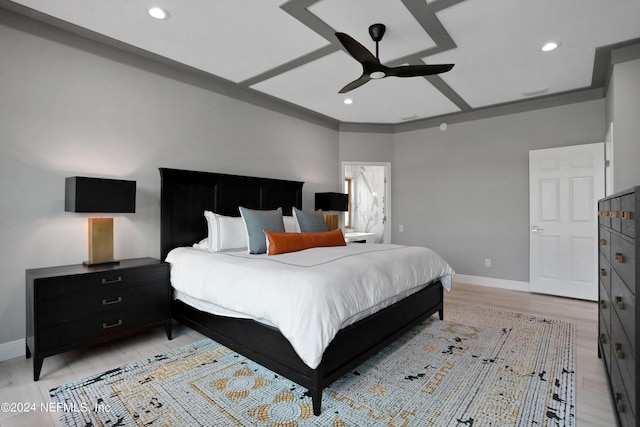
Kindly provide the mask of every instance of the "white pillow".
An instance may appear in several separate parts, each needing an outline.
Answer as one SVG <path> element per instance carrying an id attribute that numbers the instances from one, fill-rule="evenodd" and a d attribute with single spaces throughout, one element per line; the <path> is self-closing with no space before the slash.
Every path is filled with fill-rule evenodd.
<path id="1" fill-rule="evenodd" d="M 214 252 L 229 251 L 246 250 L 247 246 L 246 229 L 242 217 L 232 217 L 216 214 L 210 211 L 205 211 L 204 215 L 207 221 L 208 227 L 208 235 L 209 251 Z"/>
<path id="2" fill-rule="evenodd" d="M 285 232 L 300 232 L 300 230 L 298 224 L 296 220 L 293 216 L 283 216 L 283 221 L 285 229 Z"/>
<path id="3" fill-rule="evenodd" d="M 204 251 L 207 251 L 207 253 L 210 249 L 209 239 L 207 238 L 203 239 L 200 242 L 196 243 L 193 244 L 193 248 Z"/>

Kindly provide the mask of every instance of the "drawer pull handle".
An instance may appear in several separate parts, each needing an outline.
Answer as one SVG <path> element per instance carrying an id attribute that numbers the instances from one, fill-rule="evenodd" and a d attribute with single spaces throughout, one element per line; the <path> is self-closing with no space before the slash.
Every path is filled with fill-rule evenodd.
<path id="1" fill-rule="evenodd" d="M 620 343 L 616 343 L 615 346 L 615 353 L 617 358 L 620 359 L 624 359 L 624 353 L 622 349 L 622 345 Z"/>
<path id="2" fill-rule="evenodd" d="M 625 304 L 622 297 L 620 296 L 616 296 L 615 300 L 616 302 L 616 304 L 620 310 L 624 310 L 625 308 Z"/>
<path id="3" fill-rule="evenodd" d="M 622 218 L 624 218 L 626 220 L 631 220 L 633 216 L 633 212 L 629 211 L 623 211 L 622 214 Z"/>
<path id="4" fill-rule="evenodd" d="M 625 407 L 622 399 L 622 395 L 619 393 L 615 393 L 615 397 L 616 407 L 618 411 L 619 412 L 624 413 L 625 411 Z"/>
<path id="5" fill-rule="evenodd" d="M 600 239 L 600 245 L 602 246 L 606 246 L 607 242 L 605 239 Z"/>
<path id="6" fill-rule="evenodd" d="M 597 213 L 601 216 L 605 216 L 605 217 L 610 215 L 610 212 L 605 210 L 601 211 L 600 211 Z"/>
<path id="7" fill-rule="evenodd" d="M 101 282 L 103 285 L 106 284 L 112 284 L 122 282 L 122 276 L 119 276 L 115 279 L 113 279 L 111 280 L 103 278 Z"/>
<path id="8" fill-rule="evenodd" d="M 123 323 L 122 319 L 119 319 L 118 322 L 111 324 L 103 323 L 102 327 L 104 328 L 102 329 L 107 329 L 117 327 L 122 325 Z"/>
<path id="9" fill-rule="evenodd" d="M 620 263 L 624 263 L 625 259 L 624 255 L 621 253 L 616 253 L 615 256 L 617 262 Z"/>
<path id="10" fill-rule="evenodd" d="M 607 342 L 607 339 L 605 334 L 603 333 L 601 333 L 599 338 L 601 343 L 604 344 L 608 343 Z"/>
<path id="11" fill-rule="evenodd" d="M 605 268 L 601 268 L 600 271 L 601 276 L 605 277 L 606 275 L 607 277 L 607 272 Z"/>
<path id="12" fill-rule="evenodd" d="M 611 210 L 610 215 L 613 218 L 617 218 L 621 216 L 621 212 L 617 211 L 612 211 Z"/>
<path id="13" fill-rule="evenodd" d="M 121 303 L 123 300 L 121 296 L 120 295 L 117 299 L 110 301 L 108 301 L 105 299 L 102 300 L 102 305 L 104 306 Z"/>
<path id="14" fill-rule="evenodd" d="M 600 308 L 604 310 L 607 308 L 605 300 L 600 300 Z"/>

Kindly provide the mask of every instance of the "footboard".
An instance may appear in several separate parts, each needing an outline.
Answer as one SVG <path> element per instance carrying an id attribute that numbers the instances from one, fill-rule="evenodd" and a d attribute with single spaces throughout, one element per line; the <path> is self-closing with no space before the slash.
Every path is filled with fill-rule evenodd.
<path id="1" fill-rule="evenodd" d="M 322 390 L 333 382 L 358 366 L 406 332 L 438 311 L 439 317 L 443 320 L 443 289 L 440 281 L 435 281 L 420 291 L 370 316 L 342 329 L 324 352 L 322 362 L 316 369 L 312 369 L 302 362 L 291 345 L 277 329 L 251 320 L 216 316 L 200 311 L 177 300 L 173 301 L 172 312 L 173 317 L 225 346 L 304 387 L 308 388 L 312 397 L 314 415 L 319 415 L 321 411 Z"/>

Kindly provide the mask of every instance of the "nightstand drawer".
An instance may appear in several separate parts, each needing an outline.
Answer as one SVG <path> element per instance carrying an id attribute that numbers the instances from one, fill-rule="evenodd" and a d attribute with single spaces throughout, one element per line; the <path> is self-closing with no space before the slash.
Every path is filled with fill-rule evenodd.
<path id="1" fill-rule="evenodd" d="M 66 276 L 44 278 L 37 280 L 36 291 L 36 297 L 38 301 L 42 301 L 61 297 L 74 294 L 119 289 L 143 283 L 156 282 L 165 279 L 168 275 L 169 268 L 168 264 L 158 264 L 158 265 L 141 268 L 120 269 L 111 271 L 102 271 Z"/>
<path id="2" fill-rule="evenodd" d="M 142 306 L 135 306 L 121 312 L 109 312 L 96 316 L 55 325 L 49 325 L 41 328 L 38 334 L 38 351 L 44 352 L 61 348 L 70 347 L 92 340 L 97 340 L 122 333 L 133 331 L 142 326 L 148 326 L 168 320 L 169 316 L 167 301 L 156 301 Z"/>
<path id="3" fill-rule="evenodd" d="M 135 305 L 145 304 L 154 304 L 161 302 L 168 306 L 169 296 L 169 282 L 158 282 L 139 286 L 115 289 L 108 289 L 100 292 L 72 295 L 62 299 L 54 299 L 43 301 L 39 304 L 38 319 L 39 324 L 53 325 L 58 323 L 90 317 L 100 313 L 125 310 Z"/>

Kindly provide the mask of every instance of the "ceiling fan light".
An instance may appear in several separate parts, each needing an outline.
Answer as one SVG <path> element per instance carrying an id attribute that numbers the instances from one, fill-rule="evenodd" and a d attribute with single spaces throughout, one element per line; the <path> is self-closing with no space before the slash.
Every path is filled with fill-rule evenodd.
<path id="1" fill-rule="evenodd" d="M 382 71 L 374 71 L 368 76 L 373 79 L 377 79 L 384 78 L 386 75 L 387 74 Z"/>

